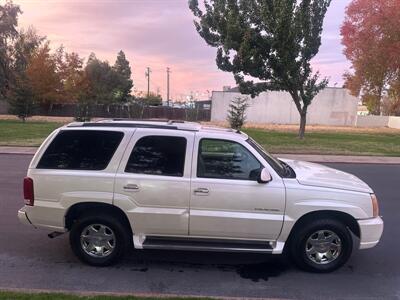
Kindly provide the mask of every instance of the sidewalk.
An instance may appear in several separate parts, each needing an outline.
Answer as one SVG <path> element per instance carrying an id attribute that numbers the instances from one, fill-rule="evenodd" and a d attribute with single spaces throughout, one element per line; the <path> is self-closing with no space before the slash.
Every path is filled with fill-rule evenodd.
<path id="1" fill-rule="evenodd" d="M 371 156 L 351 156 L 329 155 L 317 155 L 295 154 L 277 154 L 274 156 L 281 158 L 293 159 L 297 160 L 313 162 L 322 163 L 343 163 L 364 164 L 400 164 L 400 157 L 393 157 Z"/>
<path id="2" fill-rule="evenodd" d="M 400 164 L 400 157 L 391 157 L 369 156 L 351 156 L 329 155 L 318 155 L 296 154 L 275 154 L 276 157 L 283 158 L 298 160 L 313 162 L 322 163 L 348 163 L 371 164 Z M 20 147 L 0 146 L 0 154 L 17 154 L 32 155 L 36 152 L 37 148 L 35 147 Z"/>
<path id="3" fill-rule="evenodd" d="M 31 155 L 35 154 L 36 150 L 39 148 L 35 147 L 22 147 L 4 146 L 0 146 L 0 154 L 22 154 Z"/>

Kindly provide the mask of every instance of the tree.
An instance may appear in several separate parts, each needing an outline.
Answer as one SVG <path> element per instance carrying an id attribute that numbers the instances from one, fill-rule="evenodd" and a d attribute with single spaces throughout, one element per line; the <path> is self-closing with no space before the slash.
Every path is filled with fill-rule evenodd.
<path id="1" fill-rule="evenodd" d="M 77 97 L 77 109 L 75 117 L 76 121 L 90 121 L 92 114 L 91 107 L 94 103 L 93 102 L 96 97 L 93 92 L 90 80 L 88 77 L 86 72 L 84 71 L 81 77 L 77 83 L 77 89 L 76 87 Z"/>
<path id="2" fill-rule="evenodd" d="M 111 67 L 107 61 L 102 61 L 97 58 L 93 52 L 89 57 L 84 71 L 85 75 L 89 82 L 91 99 L 93 103 L 100 104 L 106 104 L 125 103 L 129 101 L 131 92 L 133 85 L 131 78 L 131 71 L 128 60 L 127 60 L 123 51 L 120 51 L 113 67 Z"/>
<path id="3" fill-rule="evenodd" d="M 247 97 L 236 97 L 236 98 L 232 100 L 229 106 L 228 114 L 227 119 L 231 127 L 231 128 L 235 129 L 240 130 L 244 124 L 246 119 L 246 111 L 249 106 L 248 100 Z"/>
<path id="4" fill-rule="evenodd" d="M 313 73 L 310 63 L 311 59 L 318 53 L 321 42 L 321 36 L 324 17 L 331 0 L 267 0 L 263 1 L 251 0 L 205 0 L 205 13 L 200 9 L 197 0 L 189 0 L 189 6 L 196 18 L 195 25 L 199 34 L 210 46 L 218 48 L 216 62 L 219 69 L 233 73 L 242 94 L 249 94 L 253 97 L 264 91 L 268 90 L 289 92 L 300 115 L 299 137 L 303 138 L 305 133 L 307 109 L 316 95 L 327 86 L 328 82 L 326 78 L 319 81 L 319 72 Z M 247 77 L 258 79 L 256 83 Z"/>
<path id="5" fill-rule="evenodd" d="M 6 1 L 5 5 L 0 5 L 0 98 L 6 98 L 6 94 L 8 93 L 11 83 L 13 79 L 12 66 L 12 61 L 10 53 L 12 50 L 12 43 L 18 35 L 17 27 L 18 23 L 18 16 L 21 12 L 21 11 L 18 5 L 14 5 L 11 1 Z"/>
<path id="6" fill-rule="evenodd" d="M 12 63 L 11 68 L 13 75 L 13 79 L 10 83 L 9 89 L 7 95 L 7 100 L 9 104 L 9 112 L 20 118 L 24 123 L 27 117 L 33 116 L 36 106 L 32 87 L 27 77 L 26 70 L 33 55 L 44 40 L 45 39 L 36 33 L 35 29 L 31 27 L 27 30 L 21 30 L 15 40 L 12 49 L 10 57 L 12 58 Z"/>
<path id="7" fill-rule="evenodd" d="M 8 102 L 10 106 L 9 113 L 15 115 L 19 118 L 24 122 L 25 122 L 27 118 L 32 116 L 36 108 L 36 105 L 34 101 L 34 96 L 32 92 L 32 89 L 26 76 L 22 75 L 18 75 L 15 80 L 15 84 L 12 92 L 12 96 L 8 98 Z"/>
<path id="8" fill-rule="evenodd" d="M 84 72 L 89 84 L 88 96 L 91 103 L 96 104 L 110 104 L 117 103 L 121 98 L 121 94 L 119 88 L 120 80 L 117 74 L 107 61 L 102 61 L 97 58 L 93 52 L 89 57 Z"/>
<path id="9" fill-rule="evenodd" d="M 39 35 L 33 27 L 29 27 L 27 30 L 21 29 L 18 34 L 13 45 L 12 54 L 11 52 L 13 62 L 12 67 L 14 72 L 20 75 L 24 73 L 33 55 L 42 44 L 45 40 L 45 37 Z"/>
<path id="10" fill-rule="evenodd" d="M 158 106 L 162 105 L 162 99 L 161 95 L 151 92 L 150 91 L 149 95 L 145 95 L 147 96 L 141 100 L 144 101 L 144 102 L 146 106 Z"/>
<path id="11" fill-rule="evenodd" d="M 91 53 L 85 67 L 80 75 L 76 77 L 75 85 L 73 89 L 76 93 L 78 108 L 76 119 L 83 120 L 89 120 L 91 116 L 91 106 L 100 104 L 107 105 L 124 102 L 128 102 L 130 99 L 130 89 L 129 85 L 130 75 L 130 70 L 129 63 L 126 59 L 121 51 L 115 64 L 112 68 L 108 62 L 99 60 L 94 53 Z M 77 57 L 75 57 L 75 71 L 78 71 L 77 64 Z M 79 71 L 76 75 L 80 73 Z"/>
<path id="12" fill-rule="evenodd" d="M 400 116 L 400 77 L 390 83 L 391 84 L 386 94 L 383 98 L 382 105 L 382 111 L 384 115 L 393 116 Z"/>
<path id="13" fill-rule="evenodd" d="M 345 48 L 344 53 L 350 61 L 352 65 L 352 71 L 345 73 L 344 77 L 346 81 L 345 86 L 350 89 L 353 95 L 357 96 L 361 95 L 363 103 L 367 106 L 370 112 L 377 115 L 381 114 L 381 104 L 382 98 L 390 88 L 390 85 L 399 78 L 400 56 L 400 1 L 353 0 L 346 9 L 346 13 L 345 20 L 341 28 L 342 43 Z"/>
<path id="14" fill-rule="evenodd" d="M 55 57 L 57 66 L 57 72 L 61 80 L 63 86 L 63 90 L 60 99 L 64 103 L 77 103 L 79 97 L 83 91 L 81 90 L 83 87 L 82 83 L 84 75 L 83 66 L 83 60 L 78 54 L 74 52 L 70 53 L 66 52 L 63 46 L 60 46 L 56 51 Z"/>
<path id="15" fill-rule="evenodd" d="M 48 41 L 44 45 L 38 48 L 37 52 L 33 54 L 28 64 L 26 71 L 26 75 L 31 87 L 35 102 L 39 104 L 44 105 L 47 109 L 51 110 L 53 104 L 59 102 L 63 88 L 60 76 L 57 70 L 57 63 L 54 55 L 51 55 Z"/>
<path id="16" fill-rule="evenodd" d="M 133 82 L 131 78 L 131 69 L 128 61 L 122 49 L 118 54 L 115 64 L 114 63 L 113 69 L 118 77 L 118 102 L 126 103 L 130 99 L 131 93 L 133 86 Z"/>

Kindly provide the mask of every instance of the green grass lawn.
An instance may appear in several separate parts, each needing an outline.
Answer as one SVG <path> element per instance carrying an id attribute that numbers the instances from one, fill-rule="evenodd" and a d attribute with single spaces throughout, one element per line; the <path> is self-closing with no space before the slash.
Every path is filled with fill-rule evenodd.
<path id="1" fill-rule="evenodd" d="M 46 137 L 55 129 L 63 125 L 62 123 L 29 121 L 25 123 L 15 120 L 0 120 L 0 146 L 39 146 Z"/>
<path id="2" fill-rule="evenodd" d="M 248 128 L 243 131 L 248 134 L 256 140 L 267 149 L 271 153 L 325 154 L 348 155 L 364 155 L 387 156 L 400 156 L 400 132 L 354 132 L 314 131 L 306 133 L 306 138 L 303 140 L 298 140 L 296 132 L 287 132 Z M 14 120 L 0 120 L 0 146 L 39 146 L 51 131 L 63 125 L 62 123 L 48 122 L 28 121 L 24 123 Z"/>
<path id="3" fill-rule="evenodd" d="M 112 296 L 108 295 L 94 296 L 83 296 L 67 294 L 55 293 L 22 293 L 12 292 L 0 291 L 0 300 L 144 300 L 161 299 L 156 297 L 145 297 L 123 296 Z M 167 299 L 193 300 L 198 299 L 207 299 L 207 298 L 175 297 L 168 297 Z"/>
<path id="4" fill-rule="evenodd" d="M 245 129 L 244 131 L 253 138 L 271 153 L 284 153 L 319 154 L 352 155 L 398 156 L 400 156 L 400 133 L 374 133 L 337 132 L 308 132 L 304 140 L 297 139 L 297 133 L 293 132 L 267 131 L 259 129 Z"/>

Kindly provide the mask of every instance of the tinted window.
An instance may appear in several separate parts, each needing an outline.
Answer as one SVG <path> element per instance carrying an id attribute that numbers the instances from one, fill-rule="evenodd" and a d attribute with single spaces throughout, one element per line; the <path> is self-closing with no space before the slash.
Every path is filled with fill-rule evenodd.
<path id="1" fill-rule="evenodd" d="M 184 165 L 186 149 L 186 139 L 182 137 L 156 136 L 146 136 L 137 141 L 133 149 L 125 170 L 126 172 L 144 174 L 171 176 L 183 177 Z"/>
<path id="2" fill-rule="evenodd" d="M 269 164 L 279 175 L 283 176 L 286 174 L 285 167 L 280 161 L 273 156 L 268 153 L 264 148 L 255 141 L 253 139 L 249 138 L 246 142 L 251 145 Z"/>
<path id="3" fill-rule="evenodd" d="M 55 138 L 45 152 L 38 164 L 37 168 L 44 169 L 58 169 L 81 170 L 102 170 L 106 168 L 123 137 L 123 133 L 119 132 L 105 131 L 98 131 L 71 130 L 67 131 L 61 131 Z"/>
<path id="4" fill-rule="evenodd" d="M 257 180 L 258 175 L 262 167 L 258 160 L 242 145 L 234 142 L 222 140 L 208 139 L 202 139 L 200 143 L 199 149 L 197 173 L 197 177 L 206 178 L 234 179 L 243 180 Z"/>

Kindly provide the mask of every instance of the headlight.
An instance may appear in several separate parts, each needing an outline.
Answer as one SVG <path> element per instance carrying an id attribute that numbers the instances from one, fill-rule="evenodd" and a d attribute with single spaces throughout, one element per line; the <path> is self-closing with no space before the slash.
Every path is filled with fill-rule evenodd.
<path id="1" fill-rule="evenodd" d="M 379 215 L 379 209 L 378 200 L 375 194 L 371 194 L 372 205 L 373 211 L 373 217 L 378 217 Z"/>

